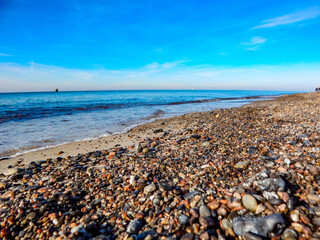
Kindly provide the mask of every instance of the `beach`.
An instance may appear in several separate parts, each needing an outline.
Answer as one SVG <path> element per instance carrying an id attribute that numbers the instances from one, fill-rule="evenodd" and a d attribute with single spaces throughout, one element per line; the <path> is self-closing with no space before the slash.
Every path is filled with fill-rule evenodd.
<path id="1" fill-rule="evenodd" d="M 74 142 L 39 151 L 31 152 L 1 161 L 0 200 L 0 236 L 5 239 L 188 239 L 320 239 L 320 192 L 319 185 L 320 161 L 319 157 L 320 147 L 319 133 L 320 121 L 320 95 L 315 92 L 282 96 L 271 101 L 259 101 L 237 108 L 221 109 L 205 112 L 190 113 L 180 116 L 158 120 L 138 126 L 125 133 L 108 136 L 90 140 Z"/>

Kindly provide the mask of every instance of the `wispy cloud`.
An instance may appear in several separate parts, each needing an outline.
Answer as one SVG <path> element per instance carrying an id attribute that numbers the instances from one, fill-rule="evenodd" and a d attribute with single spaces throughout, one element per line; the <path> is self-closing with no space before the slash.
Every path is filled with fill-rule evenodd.
<path id="1" fill-rule="evenodd" d="M 277 27 L 275 26 L 285 25 L 310 19 L 312 19 L 316 18 L 320 16 L 320 9 L 317 7 L 313 7 L 297 11 L 289 14 L 277 17 L 263 21 L 262 24 L 255 27 L 252 29 L 266 28 Z"/>
<path id="2" fill-rule="evenodd" d="M 252 38 L 251 38 L 249 42 L 244 42 L 240 44 L 243 45 L 248 46 L 244 49 L 247 50 L 252 51 L 256 51 L 259 47 L 267 41 L 268 40 L 259 36 L 257 36 Z"/>
<path id="3" fill-rule="evenodd" d="M 0 53 L 0 56 L 5 56 L 5 57 L 9 56 L 13 56 L 8 54 L 2 53 Z"/>
<path id="4" fill-rule="evenodd" d="M 151 71 L 145 67 L 129 70 L 115 71 L 103 69 L 87 70 L 65 68 L 40 64 L 34 62 L 27 65 L 23 65 L 10 63 L 0 63 L 0 92 L 17 91 L 48 91 L 58 88 L 62 90 L 94 90 L 161 89 L 242 89 L 304 90 L 308 90 L 312 91 L 318 85 L 318 81 L 320 77 L 320 64 L 306 65 L 301 64 L 280 66 L 271 66 L 263 65 L 259 66 L 241 67 L 201 66 L 194 66 L 190 67 L 166 69 L 164 68 L 160 71 Z M 305 78 L 305 82 L 300 80 Z"/>
<path id="5" fill-rule="evenodd" d="M 180 64 L 186 61 L 183 60 L 178 60 L 180 61 L 166 62 L 162 64 L 160 64 L 156 62 L 151 63 L 145 66 L 148 69 L 152 70 L 169 69 L 175 67 Z"/>

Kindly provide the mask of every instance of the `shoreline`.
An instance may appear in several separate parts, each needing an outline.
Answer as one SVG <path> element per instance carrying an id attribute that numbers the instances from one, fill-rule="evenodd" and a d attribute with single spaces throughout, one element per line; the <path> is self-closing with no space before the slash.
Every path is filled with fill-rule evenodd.
<path id="1" fill-rule="evenodd" d="M 13 156 L 7 157 L 0 159 L 0 174 L 4 173 L 9 166 L 17 167 L 19 165 L 24 164 L 28 164 L 33 161 L 37 161 L 44 160 L 51 158 L 61 157 L 63 158 L 68 157 L 75 156 L 79 154 L 83 154 L 100 150 L 106 150 L 110 148 L 115 147 L 115 145 L 119 145 L 126 148 L 134 146 L 140 140 L 149 136 L 146 134 L 152 134 L 152 131 L 145 131 L 148 133 L 137 134 L 132 137 L 129 133 L 139 126 L 147 125 L 151 123 L 159 121 L 164 121 L 173 118 L 177 118 L 186 115 L 209 112 L 205 111 L 203 112 L 192 112 L 167 118 L 157 118 L 145 121 L 139 124 L 134 125 L 127 130 L 109 135 L 92 138 L 65 143 L 60 144 L 52 146 L 46 146 L 34 149 L 27 150 L 21 153 L 17 152 Z M 282 96 L 276 95 L 274 96 L 256 96 L 236 98 L 230 98 L 231 100 L 236 99 L 264 99 L 268 98 L 268 100 L 259 100 L 253 101 L 249 103 L 235 108 L 240 108 L 244 106 L 250 106 L 256 102 L 265 101 L 271 101 Z M 226 108 L 220 108 L 223 109 L 228 109 Z M 209 101 L 214 101 L 210 99 Z"/>

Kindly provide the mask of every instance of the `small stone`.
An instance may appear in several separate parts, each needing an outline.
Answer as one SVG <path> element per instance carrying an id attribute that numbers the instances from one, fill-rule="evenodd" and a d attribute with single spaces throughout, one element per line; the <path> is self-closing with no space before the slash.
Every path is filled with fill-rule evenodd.
<path id="1" fill-rule="evenodd" d="M 207 227 L 213 226 L 215 225 L 214 220 L 210 217 L 200 217 L 199 222 L 202 226 Z"/>
<path id="2" fill-rule="evenodd" d="M 157 234 L 155 231 L 156 230 L 150 229 L 148 230 L 143 232 L 137 235 L 138 236 L 134 239 L 140 240 L 141 238 L 141 240 L 152 239 L 156 238 Z"/>
<path id="3" fill-rule="evenodd" d="M 275 205 L 280 205 L 282 202 L 280 198 L 279 197 L 276 192 L 272 191 L 273 192 L 265 191 L 263 193 L 263 197 L 267 199 L 270 204 Z"/>
<path id="4" fill-rule="evenodd" d="M 194 239 L 194 235 L 191 233 L 190 233 L 183 235 L 181 238 L 181 240 L 193 240 Z"/>
<path id="5" fill-rule="evenodd" d="M 309 172 L 314 175 L 319 175 L 319 167 L 315 166 L 311 166 L 309 169 Z"/>
<path id="6" fill-rule="evenodd" d="M 210 147 L 211 145 L 212 144 L 208 141 L 206 141 L 202 143 L 202 146 L 205 147 Z"/>
<path id="7" fill-rule="evenodd" d="M 149 152 L 149 148 L 144 148 L 142 151 L 142 153 L 145 153 Z"/>
<path id="8" fill-rule="evenodd" d="M 234 219 L 233 224 L 233 229 L 236 234 L 242 236 L 246 233 L 251 233 L 256 234 L 263 237 L 268 237 L 271 233 L 277 235 L 278 235 L 280 231 L 279 230 L 285 226 L 285 221 L 281 215 L 279 214 L 268 215 L 270 216 L 260 217 L 241 217 Z"/>
<path id="9" fill-rule="evenodd" d="M 219 209 L 218 207 L 217 214 L 221 216 L 226 216 L 227 215 L 227 211 L 224 207 L 220 207 Z"/>
<path id="10" fill-rule="evenodd" d="M 200 216 L 203 217 L 210 217 L 212 216 L 211 213 L 210 209 L 206 206 L 204 205 L 202 205 L 199 210 Z"/>
<path id="11" fill-rule="evenodd" d="M 297 206 L 298 202 L 297 198 L 295 197 L 290 197 L 286 204 L 287 204 L 288 209 L 291 210 L 292 210 Z"/>
<path id="12" fill-rule="evenodd" d="M 11 168 L 7 169 L 4 173 L 4 175 L 8 176 L 13 175 L 19 172 L 19 169 L 17 168 Z"/>
<path id="13" fill-rule="evenodd" d="M 277 205 L 277 209 L 280 211 L 278 212 L 285 212 L 287 210 L 287 206 L 284 202 L 282 205 L 281 203 L 278 207 Z"/>
<path id="14" fill-rule="evenodd" d="M 178 220 L 181 225 L 185 225 L 189 223 L 189 219 L 186 215 L 182 214 L 178 217 Z"/>
<path id="15" fill-rule="evenodd" d="M 238 169 L 244 169 L 248 167 L 249 163 L 248 161 L 240 161 L 242 162 L 238 162 L 234 167 Z"/>
<path id="16" fill-rule="evenodd" d="M 80 232 L 85 233 L 86 232 L 82 226 L 83 225 L 80 225 L 76 226 L 71 229 L 71 233 L 74 234 L 79 232 L 80 234 Z"/>
<path id="17" fill-rule="evenodd" d="M 315 207 L 314 210 L 315 214 L 320 217 L 320 207 Z"/>
<path id="18" fill-rule="evenodd" d="M 200 194 L 198 191 L 194 191 L 187 193 L 184 195 L 184 199 L 187 200 L 191 200 L 191 201 L 197 196 Z"/>
<path id="19" fill-rule="evenodd" d="M 34 212 L 30 212 L 26 217 L 26 219 L 31 220 L 32 220 L 36 217 L 36 213 Z"/>
<path id="20" fill-rule="evenodd" d="M 290 219 L 294 222 L 298 222 L 299 220 L 299 211 L 297 210 L 292 210 L 294 211 L 290 212 Z"/>
<path id="21" fill-rule="evenodd" d="M 210 238 L 210 236 L 208 232 L 206 231 L 204 232 L 198 237 L 202 240 L 209 240 Z"/>
<path id="22" fill-rule="evenodd" d="M 312 223 L 318 227 L 320 227 L 320 217 L 316 217 L 312 219 Z"/>
<path id="23" fill-rule="evenodd" d="M 251 232 L 245 232 L 243 236 L 245 240 L 263 240 L 263 238 L 257 234 L 255 234 Z"/>
<path id="24" fill-rule="evenodd" d="M 223 219 L 221 222 L 222 227 L 225 229 L 232 228 L 232 223 L 227 219 Z"/>
<path id="25" fill-rule="evenodd" d="M 248 194 L 247 194 L 242 197 L 242 202 L 244 207 L 252 212 L 255 212 L 257 208 L 257 202 L 255 198 Z"/>
<path id="26" fill-rule="evenodd" d="M 0 196 L 0 199 L 4 199 L 9 198 L 14 196 L 14 192 L 12 191 L 8 191 L 6 192 Z"/>
<path id="27" fill-rule="evenodd" d="M 142 151 L 142 146 L 139 144 L 138 144 L 135 149 L 136 152 L 139 153 Z"/>
<path id="28" fill-rule="evenodd" d="M 131 174 L 129 182 L 131 186 L 132 184 L 133 186 L 133 184 L 135 181 L 135 177 L 136 176 L 132 175 Z"/>
<path id="29" fill-rule="evenodd" d="M 139 232 L 143 225 L 143 221 L 140 219 L 136 219 L 131 221 L 130 222 L 127 227 L 126 232 L 130 234 L 137 234 Z"/>
<path id="30" fill-rule="evenodd" d="M 319 195 L 313 194 L 307 194 L 307 197 L 310 202 L 318 202 L 320 200 Z"/>
<path id="31" fill-rule="evenodd" d="M 265 211 L 266 210 L 266 206 L 265 205 L 261 203 L 261 204 L 258 205 L 256 209 L 255 214 L 257 214 L 257 215 Z"/>
<path id="32" fill-rule="evenodd" d="M 101 235 L 94 237 L 93 240 L 109 240 L 110 239 L 109 236 Z"/>
<path id="33" fill-rule="evenodd" d="M 299 233 L 303 232 L 303 226 L 299 223 L 295 222 L 294 221 L 291 225 L 295 231 L 299 232 Z"/>
<path id="34" fill-rule="evenodd" d="M 285 164 L 290 165 L 291 162 L 290 159 L 286 158 L 285 157 L 284 162 Z"/>
<path id="35" fill-rule="evenodd" d="M 298 238 L 298 235 L 296 231 L 290 228 L 287 228 L 287 230 L 286 228 L 281 236 L 282 240 L 294 240 Z"/>
<path id="36" fill-rule="evenodd" d="M 156 187 L 154 183 L 152 183 L 148 185 L 144 188 L 144 193 L 146 193 L 146 194 L 154 192 L 156 189 Z"/>
<path id="37" fill-rule="evenodd" d="M 210 208 L 212 210 L 218 209 L 220 205 L 221 204 L 217 201 L 211 201 L 213 202 L 209 202 L 207 205 L 209 209 Z"/>
<path id="38" fill-rule="evenodd" d="M 5 189 L 7 186 L 7 184 L 2 182 L 0 182 L 0 190 Z"/>
<path id="39" fill-rule="evenodd" d="M 200 211 L 196 208 L 191 208 L 190 211 L 190 213 L 193 217 L 198 218 L 200 217 L 199 212 Z"/>

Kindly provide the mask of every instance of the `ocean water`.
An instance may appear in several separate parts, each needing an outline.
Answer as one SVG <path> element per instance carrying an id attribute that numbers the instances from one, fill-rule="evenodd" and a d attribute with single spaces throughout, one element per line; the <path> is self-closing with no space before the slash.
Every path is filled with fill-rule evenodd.
<path id="1" fill-rule="evenodd" d="M 185 90 L 159 91 L 93 91 L 57 92 L 15 93 L 0 93 L 0 158 L 18 155 L 27 151 L 50 147 L 69 142 L 100 137 L 126 131 L 137 125 L 160 118 L 166 118 L 192 112 L 207 111 L 222 108 L 238 107 L 249 102 L 286 94 L 290 94 L 294 92 L 262 91 L 209 90 Z"/>

